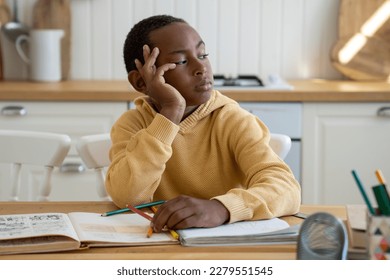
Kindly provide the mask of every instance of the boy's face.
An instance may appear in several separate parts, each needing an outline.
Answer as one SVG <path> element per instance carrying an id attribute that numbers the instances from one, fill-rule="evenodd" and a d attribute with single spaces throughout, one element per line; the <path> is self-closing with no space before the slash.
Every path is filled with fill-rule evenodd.
<path id="1" fill-rule="evenodd" d="M 167 63 L 175 63 L 177 68 L 167 71 L 164 75 L 166 82 L 177 89 L 185 99 L 187 106 L 201 105 L 209 100 L 213 86 L 213 73 L 206 52 L 204 43 L 198 33 L 190 26 L 184 23 L 174 23 L 151 32 L 149 36 L 154 48 L 158 47 L 160 52 L 156 62 L 157 67 Z"/>

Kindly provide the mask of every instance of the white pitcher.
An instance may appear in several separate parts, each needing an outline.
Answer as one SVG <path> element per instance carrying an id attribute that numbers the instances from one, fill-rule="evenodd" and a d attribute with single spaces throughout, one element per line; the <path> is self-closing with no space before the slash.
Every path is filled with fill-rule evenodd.
<path id="1" fill-rule="evenodd" d="M 30 67 L 30 71 L 29 75 L 31 80 L 35 81 L 50 82 L 61 81 L 61 39 L 64 35 L 64 30 L 60 29 L 34 29 L 36 30 L 31 30 L 29 35 L 20 35 L 17 39 L 15 44 L 18 53 L 24 62 L 26 62 Z M 27 42 L 29 46 L 29 55 L 26 55 L 22 47 L 22 42 Z"/>

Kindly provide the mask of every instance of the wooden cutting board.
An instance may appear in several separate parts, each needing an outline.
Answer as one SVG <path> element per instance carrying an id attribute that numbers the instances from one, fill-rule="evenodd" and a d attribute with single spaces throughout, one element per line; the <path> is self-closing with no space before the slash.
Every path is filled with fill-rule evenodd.
<path id="1" fill-rule="evenodd" d="M 61 55 L 62 75 L 62 79 L 65 80 L 69 78 L 70 67 L 71 63 L 71 17 L 70 0 L 37 0 L 33 8 L 33 20 L 32 27 L 35 29 L 63 29 L 65 33 L 61 43 Z"/>
<path id="2" fill-rule="evenodd" d="M 338 39 L 331 52 L 331 59 L 333 66 L 346 76 L 355 80 L 378 80 L 378 81 L 390 79 L 390 8 L 383 9 L 384 5 L 390 4 L 390 0 L 340 0 L 339 19 L 339 24 L 338 28 L 339 34 Z M 388 15 L 384 22 L 376 32 L 370 36 L 365 36 L 361 30 L 362 26 L 371 20 L 373 15 L 379 10 Z M 360 45 L 358 43 L 350 44 L 351 40 L 355 35 L 367 40 L 364 44 Z M 346 53 L 352 53 L 349 59 L 344 60 L 340 59 L 340 53 L 344 52 L 349 49 L 354 51 Z M 353 47 L 348 49 L 348 44 Z"/>

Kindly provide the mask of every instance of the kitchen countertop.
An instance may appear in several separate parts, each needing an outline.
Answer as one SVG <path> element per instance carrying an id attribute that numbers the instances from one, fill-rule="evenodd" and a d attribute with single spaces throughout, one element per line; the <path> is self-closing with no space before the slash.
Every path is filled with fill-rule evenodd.
<path id="1" fill-rule="evenodd" d="M 224 89 L 220 90 L 221 92 L 237 101 L 284 102 L 390 102 L 390 83 L 380 82 L 335 81 L 329 80 L 295 80 L 287 82 L 295 87 L 293 90 L 263 90 L 235 88 Z M 25 82 L 13 81 L 4 81 L 0 82 L 0 101 L 87 101 L 108 102 L 131 101 L 141 94 L 132 89 L 127 81 L 115 80 L 111 81 L 93 80 L 74 80 L 52 83 Z"/>

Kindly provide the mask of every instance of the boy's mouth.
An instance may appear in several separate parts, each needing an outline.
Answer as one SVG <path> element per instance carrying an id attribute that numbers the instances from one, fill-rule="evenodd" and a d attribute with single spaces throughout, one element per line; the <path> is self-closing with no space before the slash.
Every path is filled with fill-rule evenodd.
<path id="1" fill-rule="evenodd" d="M 201 91 L 207 91 L 211 89 L 213 85 L 212 81 L 208 79 L 205 79 L 203 80 L 195 86 L 196 90 Z"/>

